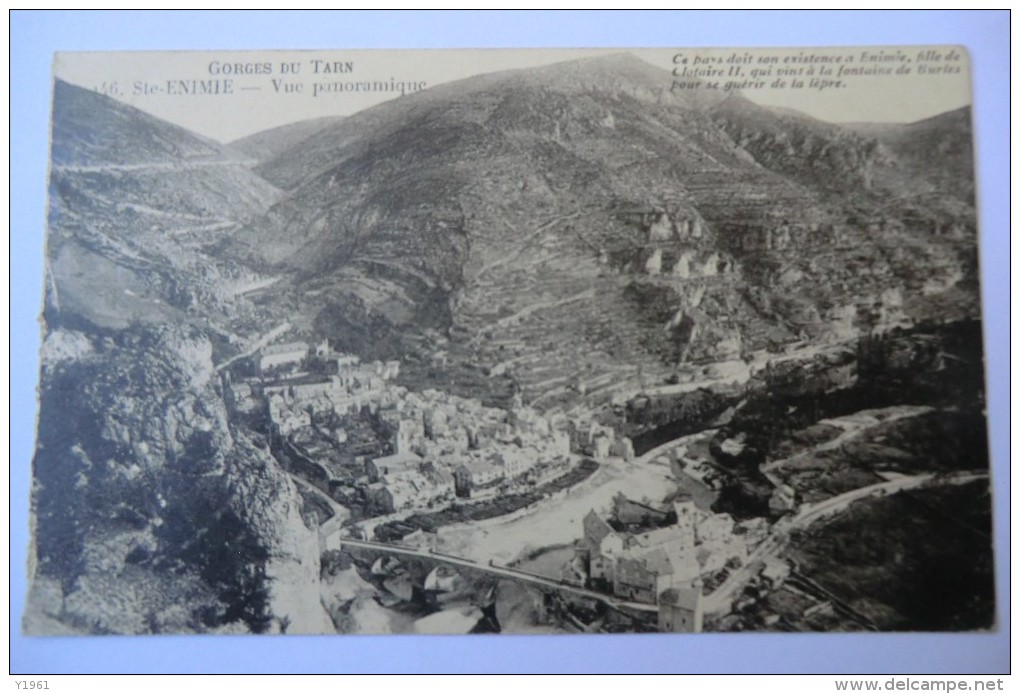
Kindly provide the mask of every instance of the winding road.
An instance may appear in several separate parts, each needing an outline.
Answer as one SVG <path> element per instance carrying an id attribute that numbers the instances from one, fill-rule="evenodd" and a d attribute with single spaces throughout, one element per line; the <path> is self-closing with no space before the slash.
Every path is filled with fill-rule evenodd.
<path id="1" fill-rule="evenodd" d="M 873 496 L 884 496 L 915 488 L 963 484 L 990 477 L 987 470 L 973 470 L 938 475 L 931 473 L 900 477 L 853 490 L 813 504 L 802 506 L 795 515 L 782 519 L 772 528 L 772 533 L 748 558 L 742 567 L 736 571 L 707 598 L 704 604 L 705 614 L 720 612 L 729 608 L 732 595 L 752 578 L 752 569 L 756 563 L 778 555 L 786 545 L 790 531 L 804 528 L 816 521 L 844 510 L 854 502 Z"/>

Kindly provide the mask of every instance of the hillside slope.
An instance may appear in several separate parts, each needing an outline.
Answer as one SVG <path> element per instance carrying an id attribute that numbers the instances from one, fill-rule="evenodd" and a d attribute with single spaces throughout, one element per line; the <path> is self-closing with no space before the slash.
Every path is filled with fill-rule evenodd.
<path id="1" fill-rule="evenodd" d="M 931 229 L 913 224 L 910 209 L 874 189 L 871 180 L 895 153 L 890 146 L 844 128 L 758 107 L 736 95 L 693 99 L 688 93 L 670 94 L 668 74 L 623 54 L 472 78 L 382 104 L 320 131 L 257 167 L 260 174 L 287 192 L 247 238 L 249 256 L 287 269 L 321 331 L 358 351 L 399 351 L 398 337 L 432 330 L 443 336 L 428 351 L 443 353 L 442 364 L 431 366 L 436 384 L 456 382 L 448 364 L 480 365 L 484 373 L 510 374 L 532 400 L 601 388 L 606 391 L 665 378 L 686 364 L 734 359 L 800 339 L 846 339 L 863 324 L 903 321 L 913 299 L 953 287 L 972 270 L 966 248 L 953 245 L 973 238 L 973 210 L 960 207 L 953 215 L 951 240 L 932 239 Z M 900 179 L 910 180 L 913 170 L 901 169 Z"/>
<path id="2" fill-rule="evenodd" d="M 342 116 L 326 116 L 292 123 L 262 131 L 253 134 L 230 142 L 229 147 L 246 155 L 258 162 L 272 159 L 314 134 L 342 120 Z"/>
<path id="3" fill-rule="evenodd" d="M 39 421 L 34 461 L 32 586 L 22 628 L 29 634 L 332 631 L 318 599 L 319 554 L 316 534 L 304 525 L 298 491 L 257 436 L 231 427 L 214 364 L 215 349 L 255 315 L 241 291 L 258 275 L 222 257 L 216 250 L 250 218 L 263 212 L 276 190 L 250 172 L 248 163 L 217 144 L 97 94 L 59 82 L 55 85 L 53 143 Z"/>
<path id="4" fill-rule="evenodd" d="M 96 326 L 121 328 L 132 322 L 178 321 L 197 313 L 222 320 L 236 309 L 235 295 L 255 278 L 251 272 L 220 256 L 216 248 L 251 219 L 260 216 L 278 195 L 273 187 L 250 171 L 251 162 L 224 147 L 97 93 L 58 81 L 55 85 L 47 258 L 49 271 L 47 319 L 81 319 Z"/>

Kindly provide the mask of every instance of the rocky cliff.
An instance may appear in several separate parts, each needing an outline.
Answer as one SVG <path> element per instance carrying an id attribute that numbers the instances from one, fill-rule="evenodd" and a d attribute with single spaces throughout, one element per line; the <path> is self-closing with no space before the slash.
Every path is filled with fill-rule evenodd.
<path id="1" fill-rule="evenodd" d="M 37 446 L 34 460 L 32 590 L 23 628 L 30 633 L 114 633 L 332 630 L 318 600 L 318 541 L 302 521 L 299 493 L 257 436 L 230 426 L 214 364 L 214 351 L 247 330 L 253 311 L 242 294 L 259 276 L 216 251 L 224 239 L 264 210 L 275 189 L 250 171 L 246 161 L 225 147 L 98 94 L 59 82 L 55 85 L 47 266 L 47 293 Z"/>
<path id="2" fill-rule="evenodd" d="M 297 490 L 260 441 L 248 434 L 231 431 L 210 358 L 212 345 L 194 329 L 165 327 L 96 335 L 59 331 L 49 333 L 43 352 L 42 409 L 35 462 L 36 583 L 25 620 L 26 631 L 48 632 L 47 623 L 58 622 L 71 630 L 92 633 L 207 632 L 220 630 L 318 632 L 331 630 L 318 599 L 318 543 L 314 532 L 303 525 Z"/>

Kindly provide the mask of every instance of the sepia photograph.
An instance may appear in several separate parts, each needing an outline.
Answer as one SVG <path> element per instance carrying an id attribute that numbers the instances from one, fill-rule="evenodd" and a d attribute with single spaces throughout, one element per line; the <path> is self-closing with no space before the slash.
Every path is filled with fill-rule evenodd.
<path id="1" fill-rule="evenodd" d="M 29 587 L 21 627 L 25 635 L 260 634 L 607 634 L 729 632 L 993 632 L 997 615 L 969 55 L 957 45 L 874 47 L 97 52 L 59 53 L 54 58 L 37 430 L 32 469 Z"/>

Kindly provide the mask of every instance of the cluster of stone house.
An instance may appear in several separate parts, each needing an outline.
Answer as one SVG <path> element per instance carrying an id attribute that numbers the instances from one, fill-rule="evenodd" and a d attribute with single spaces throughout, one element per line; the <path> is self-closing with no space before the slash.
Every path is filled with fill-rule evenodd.
<path id="1" fill-rule="evenodd" d="M 400 388 L 398 398 L 391 398 L 377 413 L 393 432 L 394 456 L 368 461 L 369 492 L 381 508 L 391 511 L 419 508 L 455 497 L 481 499 L 541 485 L 567 472 L 578 460 L 578 456 L 633 458 L 633 447 L 629 438 L 616 436 L 612 429 L 594 422 L 557 416 L 548 417 L 528 407 L 518 407 L 510 411 L 485 407 L 476 399 L 466 399 L 436 390 L 413 393 Z"/>
<path id="2" fill-rule="evenodd" d="M 616 435 L 613 429 L 585 419 L 557 416 L 547 417 L 530 408 L 519 407 L 507 413 L 497 409 L 488 409 L 485 416 L 473 419 L 474 425 L 467 427 L 468 446 L 455 451 L 445 450 L 453 468 L 458 496 L 475 498 L 486 493 L 491 494 L 517 484 L 538 485 L 566 472 L 579 455 L 601 459 L 617 457 L 629 460 L 634 457 L 633 444 L 629 438 Z"/>
<path id="3" fill-rule="evenodd" d="M 580 418 L 569 418 L 562 426 L 569 438 L 569 446 L 572 451 L 579 454 L 601 459 L 612 457 L 618 457 L 629 461 L 635 456 L 632 442 L 627 436 L 617 436 L 616 432 L 610 427 L 602 425 L 597 422 Z"/>
<path id="4" fill-rule="evenodd" d="M 467 399 L 429 389 L 422 393 L 404 392 L 402 398 L 392 406 L 380 410 L 380 415 L 394 430 L 394 446 L 398 455 L 412 455 L 430 461 L 450 474 L 455 494 L 463 498 L 477 498 L 521 485 L 542 483 L 548 475 L 559 474 L 569 468 L 573 460 L 569 435 L 548 418 L 529 408 L 519 407 L 510 411 L 484 407 L 477 399 Z"/>
<path id="5" fill-rule="evenodd" d="M 562 581 L 576 586 L 603 590 L 623 599 L 660 605 L 667 602 L 667 609 L 660 611 L 660 620 L 665 616 L 670 623 L 668 630 L 685 630 L 700 625 L 700 597 L 704 579 L 741 566 L 746 562 L 749 550 L 767 538 L 767 528 L 760 519 L 739 524 L 728 514 L 716 514 L 699 509 L 691 498 L 682 496 L 673 502 L 670 511 L 645 507 L 620 497 L 616 499 L 615 525 L 592 510 L 582 519 L 583 537 L 576 546 L 575 556 L 562 567 L 561 576 Z M 633 519 L 637 513 L 644 523 L 652 520 L 652 526 L 634 530 L 619 529 L 630 527 L 620 519 Z M 656 524 L 675 514 L 675 522 L 660 527 Z"/>
<path id="6" fill-rule="evenodd" d="M 366 409 L 379 418 L 390 434 L 392 456 L 365 455 L 365 476 L 352 483 L 374 508 L 387 512 L 429 507 L 457 496 L 476 499 L 519 488 L 541 484 L 568 471 L 577 460 L 577 454 L 633 457 L 633 450 L 628 439 L 616 440 L 611 429 L 594 424 L 549 417 L 519 404 L 511 410 L 484 407 L 477 399 L 462 398 L 432 389 L 417 394 L 391 382 L 399 372 L 399 362 L 361 363 L 357 357 L 333 352 L 326 341 L 312 348 L 302 341 L 266 347 L 255 358 L 261 377 L 233 386 L 236 401 L 252 408 L 262 402 L 278 435 L 286 437 L 312 426 L 313 416 L 331 411 L 339 415 L 358 415 Z"/>
<path id="7" fill-rule="evenodd" d="M 484 407 L 478 399 L 463 398 L 440 391 L 411 392 L 391 381 L 399 374 L 399 362 L 362 363 L 357 357 L 334 352 L 326 341 L 312 347 L 301 341 L 265 347 L 254 360 L 261 377 L 231 386 L 235 401 L 242 410 L 265 406 L 277 435 L 285 438 L 312 427 L 316 414 L 361 415 L 366 409 L 383 424 L 391 443 L 391 455 L 365 454 L 365 474 L 346 482 L 376 510 L 388 512 L 426 508 L 457 497 L 477 499 L 543 484 L 567 472 L 580 456 L 633 458 L 632 441 L 595 422 L 560 415 L 546 416 L 517 402 L 511 410 Z M 342 443 L 344 431 L 328 432 L 333 439 Z"/>
<path id="8" fill-rule="evenodd" d="M 452 500 L 455 494 L 454 477 L 446 468 L 425 460 L 413 453 L 404 452 L 372 459 L 366 462 L 366 471 L 369 483 L 366 488 L 366 495 L 380 509 L 391 512 L 405 509 L 420 508 L 430 504 Z"/>
<path id="9" fill-rule="evenodd" d="M 302 341 L 298 341 L 269 345 L 261 349 L 254 357 L 255 366 L 262 381 L 276 377 L 296 376 L 314 374 L 318 376 L 339 375 L 345 380 L 372 375 L 385 379 L 395 378 L 399 372 L 399 361 L 377 362 L 362 364 L 360 358 L 355 355 L 338 352 L 332 349 L 327 338 L 314 346 Z"/>
<path id="10" fill-rule="evenodd" d="M 306 342 L 293 342 L 267 346 L 256 355 L 256 365 L 261 376 L 250 383 L 235 385 L 235 401 L 249 405 L 257 392 L 268 406 L 270 419 L 283 436 L 311 425 L 312 413 L 331 411 L 341 415 L 358 412 L 367 405 L 376 408 L 387 399 L 389 382 L 399 374 L 399 361 L 362 363 L 357 356 L 339 353 L 330 348 L 327 339 L 312 348 Z"/>

